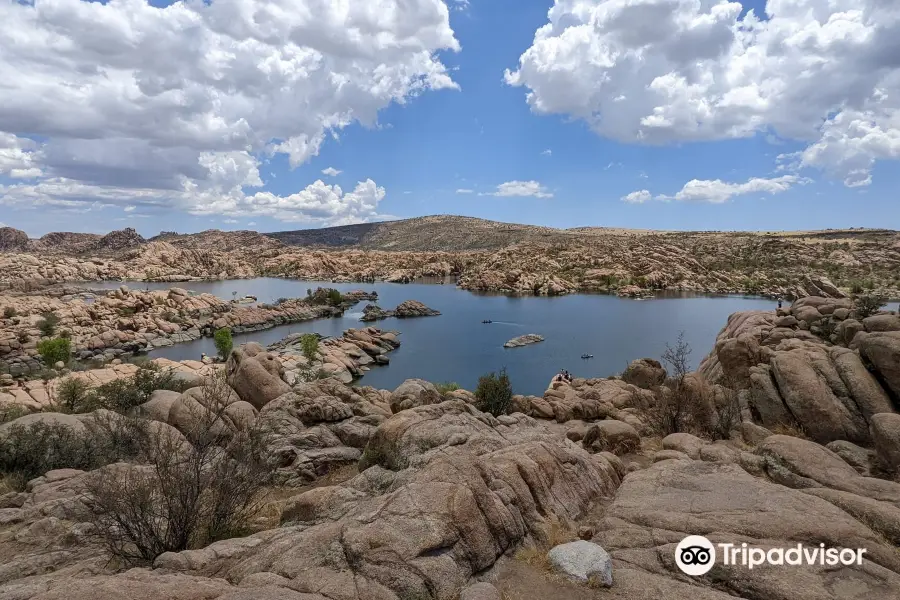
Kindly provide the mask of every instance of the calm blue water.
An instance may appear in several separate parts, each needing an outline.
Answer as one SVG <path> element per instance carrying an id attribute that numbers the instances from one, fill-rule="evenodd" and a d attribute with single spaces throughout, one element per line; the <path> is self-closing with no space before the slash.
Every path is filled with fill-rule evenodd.
<path id="1" fill-rule="evenodd" d="M 576 376 L 601 377 L 622 372 L 631 360 L 643 357 L 660 358 L 667 342 L 673 343 L 682 329 L 693 350 L 692 361 L 694 368 L 712 348 L 716 336 L 731 313 L 742 310 L 776 308 L 773 300 L 736 296 L 716 297 L 673 295 L 640 301 L 621 299 L 613 296 L 582 294 L 553 298 L 476 295 L 449 284 L 339 284 L 264 278 L 251 280 L 174 284 L 150 284 L 150 289 L 165 289 L 174 285 L 230 299 L 235 290 L 239 297 L 252 293 L 263 303 L 282 297 L 305 296 L 307 288 L 334 287 L 343 291 L 358 289 L 378 291 L 380 307 L 391 308 L 411 298 L 442 312 L 442 316 L 402 320 L 390 319 L 376 323 L 377 327 L 401 331 L 402 347 L 390 354 L 391 365 L 373 368 L 359 383 L 392 390 L 407 378 L 416 377 L 436 382 L 453 381 L 468 389 L 473 389 L 480 374 L 506 367 L 517 393 L 541 395 L 554 374 L 564 367 Z M 358 321 L 364 302 L 340 318 L 312 321 L 234 337 L 237 344 L 254 340 L 266 345 L 294 332 L 313 332 L 335 337 L 348 328 L 366 326 Z M 211 338 L 153 351 L 152 355 L 178 360 L 199 358 L 201 353 L 216 354 Z M 502 345 L 512 337 L 534 332 L 546 337 L 543 343 L 506 350 Z M 88 284 L 93 288 L 115 288 L 120 283 Z M 581 360 L 581 354 L 594 354 L 592 360 Z M 147 284 L 130 284 L 134 288 L 145 288 Z M 494 320 L 494 324 L 481 324 L 484 319 Z"/>

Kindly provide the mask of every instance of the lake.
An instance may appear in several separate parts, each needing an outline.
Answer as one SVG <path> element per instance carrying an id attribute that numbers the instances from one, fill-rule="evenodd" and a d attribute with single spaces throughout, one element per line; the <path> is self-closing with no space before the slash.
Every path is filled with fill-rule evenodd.
<path id="1" fill-rule="evenodd" d="M 481 374 L 506 368 L 516 393 L 541 395 L 554 375 L 564 367 L 577 377 L 601 377 L 621 373 L 632 359 L 644 357 L 660 358 L 667 343 L 674 343 L 681 330 L 693 350 L 691 357 L 694 369 L 713 346 L 715 338 L 730 314 L 740 310 L 775 309 L 775 301 L 754 297 L 732 296 L 705 296 L 671 293 L 640 301 L 606 295 L 580 294 L 558 297 L 516 297 L 476 294 L 456 288 L 451 281 L 447 284 L 336 283 L 269 278 L 245 280 L 175 283 L 125 283 L 134 289 L 167 289 L 173 286 L 214 294 L 225 299 L 253 294 L 262 302 L 272 302 L 278 298 L 305 296 L 307 288 L 332 287 L 344 291 L 359 289 L 378 292 L 380 306 L 391 310 L 404 300 L 414 299 L 442 312 L 441 316 L 410 319 L 389 319 L 375 323 L 376 327 L 400 331 L 402 346 L 390 355 L 390 366 L 375 367 L 360 380 L 360 384 L 391 390 L 408 378 L 420 378 L 436 382 L 452 381 L 471 391 Z M 365 301 L 340 318 L 311 321 L 235 336 L 235 344 L 256 341 L 266 346 L 294 332 L 314 332 L 327 336 L 338 336 L 348 328 L 368 325 L 359 321 Z M 212 339 L 207 338 L 154 351 L 150 354 L 176 360 L 198 359 L 201 353 L 216 354 Z M 544 336 L 546 341 L 521 348 L 505 349 L 502 345 L 512 338 L 532 332 Z M 118 288 L 118 282 L 84 284 L 95 289 Z M 582 354 L 594 354 L 594 359 L 582 360 Z M 493 324 L 482 324 L 481 320 L 492 320 Z"/>

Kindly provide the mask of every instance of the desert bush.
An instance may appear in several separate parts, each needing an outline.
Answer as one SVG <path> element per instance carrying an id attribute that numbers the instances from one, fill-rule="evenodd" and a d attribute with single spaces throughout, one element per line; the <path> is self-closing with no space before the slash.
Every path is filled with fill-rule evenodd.
<path id="1" fill-rule="evenodd" d="M 513 392 L 510 380 L 504 367 L 499 374 L 492 372 L 480 377 L 475 391 L 476 405 L 479 410 L 490 413 L 495 416 L 507 414 L 512 403 Z"/>
<path id="2" fill-rule="evenodd" d="M 95 406 L 123 413 L 148 401 L 153 391 L 162 389 L 181 392 L 185 390 L 185 384 L 175 379 L 174 374 L 171 370 L 161 368 L 154 363 L 148 362 L 138 366 L 138 370 L 133 376 L 110 381 L 95 388 L 91 393 L 91 401 Z"/>
<path id="3" fill-rule="evenodd" d="M 12 306 L 6 306 L 3 311 L 3 314 L 4 318 L 8 318 L 9 319 L 14 317 L 18 314 L 17 313 L 16 309 Z"/>
<path id="4" fill-rule="evenodd" d="M 230 391 L 222 376 L 215 376 L 204 386 L 201 404 L 214 409 L 197 411 L 189 429 L 183 432 L 190 443 L 161 429 L 145 429 L 144 437 L 149 458 L 147 466 L 101 469 L 87 483 L 88 502 L 99 537 L 112 554 L 130 564 L 149 563 L 162 553 L 202 547 L 212 542 L 242 534 L 248 521 L 261 510 L 265 487 L 273 481 L 274 467 L 267 452 L 267 436 L 262 429 L 250 428 L 233 432 L 224 426 L 224 411 Z"/>
<path id="5" fill-rule="evenodd" d="M 873 315 L 886 305 L 888 299 L 884 294 L 867 294 L 859 295 L 854 298 L 853 306 L 856 313 L 860 318 L 865 318 Z"/>
<path id="6" fill-rule="evenodd" d="M 56 388 L 53 400 L 55 407 L 58 412 L 72 413 L 78 413 L 89 412 L 94 408 L 90 391 L 90 385 L 82 379 L 77 377 L 69 376 L 59 381 Z"/>
<path id="7" fill-rule="evenodd" d="M 0 404 L 0 424 L 10 422 L 23 416 L 27 415 L 30 411 L 23 406 L 16 404 L 2 403 L 4 404 Z"/>
<path id="8" fill-rule="evenodd" d="M 309 333 L 301 335 L 300 340 L 301 349 L 304 356 L 309 362 L 313 362 L 316 359 L 319 347 L 319 339 L 317 335 Z"/>
<path id="9" fill-rule="evenodd" d="M 13 422 L 0 438 L 0 472 L 4 473 L 4 478 L 19 489 L 23 489 L 27 482 L 52 470 L 65 468 L 90 470 L 126 457 L 129 452 L 119 451 L 123 448 L 116 444 L 122 442 L 121 437 L 115 442 L 77 430 L 60 423 L 37 422 L 29 425 L 20 425 Z"/>
<path id="10" fill-rule="evenodd" d="M 691 347 L 684 339 L 684 332 L 680 332 L 674 346 L 666 344 L 666 350 L 662 356 L 662 360 L 667 366 L 668 378 L 662 386 L 654 390 L 655 402 L 648 414 L 652 427 L 663 437 L 672 433 L 686 432 L 703 433 L 709 430 L 711 416 L 709 413 L 710 399 L 700 387 L 687 385 L 686 378 L 689 372 Z"/>
<path id="11" fill-rule="evenodd" d="M 827 341 L 830 341 L 831 337 L 837 330 L 837 321 L 829 316 L 817 322 L 819 337 Z"/>
<path id="12" fill-rule="evenodd" d="M 326 379 L 331 376 L 324 369 L 307 367 L 298 369 L 296 379 L 296 383 L 308 383 L 319 380 Z"/>
<path id="13" fill-rule="evenodd" d="M 226 361 L 233 348 L 233 340 L 231 330 L 228 328 L 222 328 L 215 331 L 214 338 L 215 345 L 221 359 Z"/>
<path id="14" fill-rule="evenodd" d="M 435 384 L 435 388 L 437 389 L 439 393 L 444 394 L 461 389 L 459 385 L 455 382 L 444 382 Z"/>
<path id="15" fill-rule="evenodd" d="M 49 337 L 53 335 L 60 320 L 56 314 L 52 312 L 47 312 L 42 315 L 42 319 L 37 322 L 37 326 L 43 336 Z"/>
<path id="16" fill-rule="evenodd" d="M 39 342 L 37 346 L 37 350 L 46 366 L 51 367 L 57 362 L 68 362 L 71 356 L 71 344 L 70 340 L 60 337 Z"/>
<path id="17" fill-rule="evenodd" d="M 708 432 L 710 437 L 713 441 L 729 439 L 733 430 L 741 424 L 741 409 L 738 392 L 732 384 L 721 388 L 723 396 L 712 415 Z"/>

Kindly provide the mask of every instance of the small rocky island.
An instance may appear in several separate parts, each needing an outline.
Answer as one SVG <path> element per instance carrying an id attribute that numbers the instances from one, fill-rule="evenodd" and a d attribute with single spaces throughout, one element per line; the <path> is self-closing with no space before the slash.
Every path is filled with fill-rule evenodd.
<path id="1" fill-rule="evenodd" d="M 407 318 L 429 316 L 439 316 L 441 313 L 416 300 L 407 300 L 400 304 L 393 310 L 385 310 L 374 304 L 367 305 L 363 310 L 363 316 L 360 321 L 369 322 L 393 317 L 400 318 Z"/>
<path id="2" fill-rule="evenodd" d="M 520 347 L 537 343 L 544 341 L 544 337 L 537 334 L 527 334 L 522 336 L 519 336 L 510 340 L 504 344 L 504 348 L 513 348 Z"/>

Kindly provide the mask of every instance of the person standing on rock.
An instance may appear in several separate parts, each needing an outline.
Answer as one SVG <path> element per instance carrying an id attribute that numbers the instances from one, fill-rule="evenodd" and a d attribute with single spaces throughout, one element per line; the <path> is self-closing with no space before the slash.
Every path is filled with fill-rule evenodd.
<path id="1" fill-rule="evenodd" d="M 778 309 L 781 309 L 782 307 L 783 302 L 781 298 L 779 296 L 778 301 Z"/>

